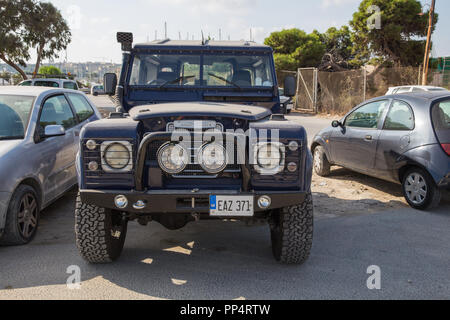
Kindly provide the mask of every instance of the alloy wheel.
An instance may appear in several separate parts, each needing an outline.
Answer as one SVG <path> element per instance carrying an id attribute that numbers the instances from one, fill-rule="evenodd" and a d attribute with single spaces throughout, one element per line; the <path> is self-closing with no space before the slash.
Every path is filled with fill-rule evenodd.
<path id="1" fill-rule="evenodd" d="M 316 150 L 314 154 L 314 166 L 316 170 L 316 172 L 320 172 L 320 171 L 322 167 L 321 159 L 319 151 Z"/>
<path id="2" fill-rule="evenodd" d="M 428 191 L 428 187 L 424 177 L 420 174 L 416 172 L 412 172 L 406 179 L 404 188 L 405 188 L 406 195 L 410 201 L 416 205 L 421 205 L 425 201 Z"/>
<path id="3" fill-rule="evenodd" d="M 17 216 L 18 218 L 17 224 L 18 223 L 19 230 L 24 239 L 27 239 L 31 237 L 37 227 L 38 215 L 38 208 L 37 201 L 35 197 L 32 193 L 26 193 L 22 198 L 20 202 L 19 211 Z"/>

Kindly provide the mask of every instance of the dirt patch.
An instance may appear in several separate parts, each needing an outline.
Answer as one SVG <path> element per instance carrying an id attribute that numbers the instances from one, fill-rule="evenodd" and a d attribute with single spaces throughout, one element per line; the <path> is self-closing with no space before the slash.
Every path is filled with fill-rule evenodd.
<path id="1" fill-rule="evenodd" d="M 348 215 L 352 215 L 364 213 L 373 213 L 395 208 L 402 208 L 408 206 L 402 194 L 400 185 L 363 175 L 344 168 L 336 167 L 333 168 L 330 176 L 325 178 L 319 176 L 314 173 L 312 183 L 312 189 L 314 198 L 315 214 L 318 218 L 327 218 Z"/>

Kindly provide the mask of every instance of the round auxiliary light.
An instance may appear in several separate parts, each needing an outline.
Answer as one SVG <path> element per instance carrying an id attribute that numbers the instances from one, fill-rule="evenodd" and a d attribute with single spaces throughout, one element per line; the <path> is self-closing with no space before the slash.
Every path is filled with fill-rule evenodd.
<path id="1" fill-rule="evenodd" d="M 271 203 L 271 198 L 268 196 L 261 196 L 258 200 L 258 206 L 262 209 L 266 209 L 270 207 Z"/>
<path id="2" fill-rule="evenodd" d="M 296 163 L 294 162 L 290 162 L 287 166 L 287 168 L 289 172 L 293 172 L 297 171 L 297 167 L 298 167 Z"/>
<path id="3" fill-rule="evenodd" d="M 88 140 L 86 143 L 86 148 L 89 150 L 95 150 L 97 146 L 97 143 L 93 140 Z"/>
<path id="4" fill-rule="evenodd" d="M 91 171 L 97 171 L 99 166 L 97 162 L 95 161 L 91 161 L 90 163 L 89 161 L 88 168 Z"/>
<path id="5" fill-rule="evenodd" d="M 291 141 L 288 145 L 289 149 L 292 151 L 297 151 L 299 147 L 299 146 L 298 142 L 294 141 Z"/>
<path id="6" fill-rule="evenodd" d="M 218 173 L 222 171 L 226 168 L 227 164 L 227 158 L 226 149 L 222 145 L 215 143 L 211 143 L 203 146 L 198 154 L 198 162 L 201 166 L 206 172 L 214 174 Z"/>
<path id="7" fill-rule="evenodd" d="M 257 160 L 258 164 L 261 168 L 269 170 L 273 170 L 279 167 L 281 163 L 283 157 L 282 155 L 282 151 L 279 146 L 273 143 L 263 143 L 258 149 L 257 156 Z"/>
<path id="8" fill-rule="evenodd" d="M 158 162 L 162 170 L 170 174 L 177 174 L 183 171 L 186 167 L 189 162 L 189 155 L 187 151 L 182 147 L 178 144 L 173 144 L 169 143 L 162 146 L 158 151 Z"/>
<path id="9" fill-rule="evenodd" d="M 119 195 L 115 197 L 114 201 L 117 208 L 121 209 L 125 209 L 128 205 L 128 199 L 123 195 Z"/>
<path id="10" fill-rule="evenodd" d="M 111 143 L 105 150 L 104 155 L 104 159 L 107 165 L 113 169 L 118 169 L 116 170 L 124 169 L 129 163 L 131 159 L 129 149 L 121 143 Z"/>

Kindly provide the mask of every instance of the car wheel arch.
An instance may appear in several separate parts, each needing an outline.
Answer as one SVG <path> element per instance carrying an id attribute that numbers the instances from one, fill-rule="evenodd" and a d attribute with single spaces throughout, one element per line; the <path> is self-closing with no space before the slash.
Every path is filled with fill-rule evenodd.
<path id="1" fill-rule="evenodd" d="M 325 143 L 322 143 L 318 141 L 316 141 L 312 143 L 311 148 L 311 152 L 314 157 L 314 155 L 315 149 L 320 146 L 324 149 L 327 159 L 331 164 L 331 159 L 329 151 Z"/>
<path id="2" fill-rule="evenodd" d="M 417 163 L 408 163 L 398 169 L 398 179 L 401 184 L 407 171 L 413 168 L 418 168 L 423 170 L 427 172 L 431 176 L 430 172 L 428 171 L 426 167 Z"/>
<path id="3" fill-rule="evenodd" d="M 17 190 L 18 187 L 22 185 L 26 185 L 29 186 L 34 189 L 38 197 L 38 201 L 39 209 L 42 209 L 44 199 L 42 189 L 38 181 L 33 178 L 30 177 L 23 180 L 15 187 L 14 191 Z"/>

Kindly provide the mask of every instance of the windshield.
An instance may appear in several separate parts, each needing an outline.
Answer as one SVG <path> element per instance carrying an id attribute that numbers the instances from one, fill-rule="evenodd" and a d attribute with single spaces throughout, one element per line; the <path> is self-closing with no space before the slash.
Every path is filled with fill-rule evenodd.
<path id="1" fill-rule="evenodd" d="M 15 139 L 24 139 L 29 117 L 34 99 L 34 97 L 9 95 L 0 95 L 0 140 Z"/>
<path id="2" fill-rule="evenodd" d="M 34 86 L 45 87 L 53 87 L 58 88 L 59 86 L 60 85 L 56 82 L 52 81 L 35 81 Z"/>
<path id="3" fill-rule="evenodd" d="M 272 64 L 269 55 L 226 55 L 206 54 L 202 55 L 176 54 L 141 54 L 134 57 L 131 75 L 129 82 L 131 86 L 179 87 L 205 86 L 212 87 L 228 87 L 232 88 L 251 87 L 266 87 L 270 88 L 274 85 Z"/>

